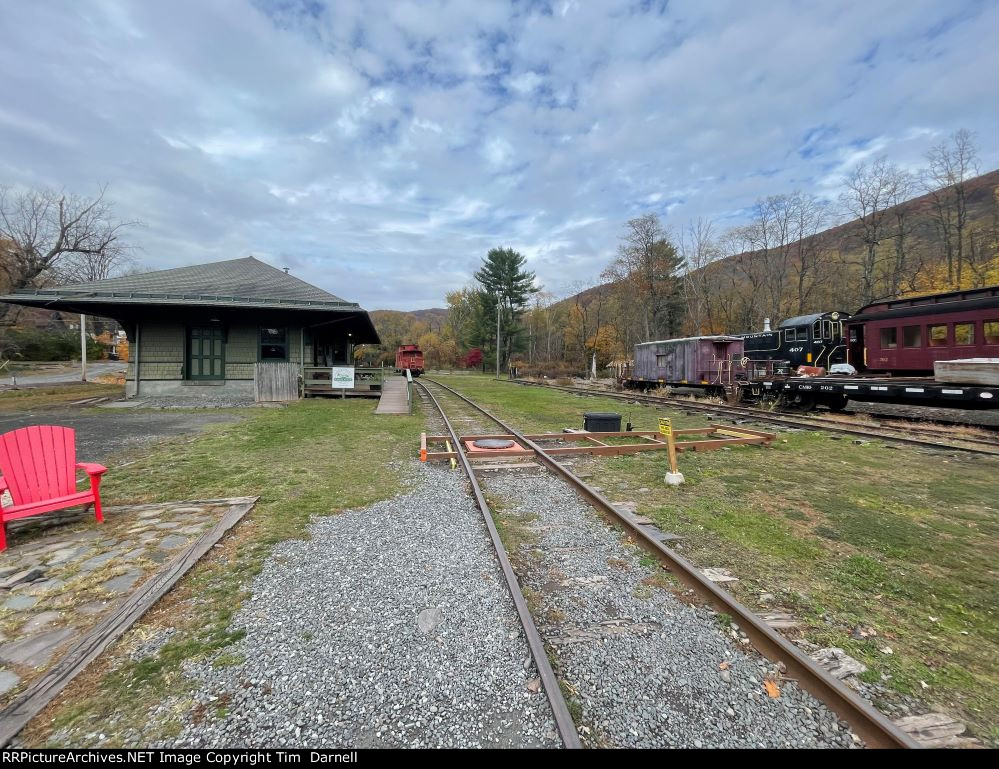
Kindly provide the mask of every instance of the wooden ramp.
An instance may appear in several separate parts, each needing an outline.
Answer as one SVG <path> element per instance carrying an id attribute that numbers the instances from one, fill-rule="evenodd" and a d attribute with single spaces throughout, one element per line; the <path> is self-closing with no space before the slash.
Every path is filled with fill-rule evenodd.
<path id="1" fill-rule="evenodd" d="M 374 414 L 410 414 L 410 409 L 408 396 L 407 381 L 403 376 L 386 377 L 382 385 L 381 396 Z"/>

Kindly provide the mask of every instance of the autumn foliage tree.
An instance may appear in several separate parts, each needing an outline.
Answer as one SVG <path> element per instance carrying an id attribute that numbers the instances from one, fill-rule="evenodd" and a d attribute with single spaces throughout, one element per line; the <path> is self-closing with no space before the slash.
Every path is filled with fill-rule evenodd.
<path id="1" fill-rule="evenodd" d="M 682 283 L 679 274 L 682 261 L 668 231 L 664 229 L 657 215 L 650 213 L 628 221 L 617 256 L 603 273 L 604 278 L 627 287 L 639 312 L 639 319 L 646 340 L 666 338 L 675 335 L 680 329 L 683 318 Z"/>

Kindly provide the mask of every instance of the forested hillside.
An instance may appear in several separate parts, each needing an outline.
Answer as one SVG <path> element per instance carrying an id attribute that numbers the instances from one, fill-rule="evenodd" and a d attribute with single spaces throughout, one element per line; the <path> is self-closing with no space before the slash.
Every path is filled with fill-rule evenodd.
<path id="1" fill-rule="evenodd" d="M 857 165 L 833 199 L 798 190 L 757 200 L 745 224 L 722 232 L 712 221 L 701 220 L 677 227 L 650 213 L 625 222 L 617 253 L 591 285 L 559 297 L 539 286 L 503 303 L 502 361 L 555 373 L 581 372 L 630 356 L 634 343 L 683 335 L 742 332 L 761 329 L 766 317 L 773 323 L 795 315 L 832 309 L 851 312 L 876 299 L 999 284 L 999 170 L 977 176 L 977 154 L 970 133 L 960 130 L 927 153 L 925 169 L 906 171 L 885 158 Z M 495 363 L 495 288 L 478 281 L 447 295 L 448 309 L 405 313 L 373 312 L 388 356 L 400 341 L 418 341 L 428 352 L 428 366 L 457 366 L 470 348 L 482 348 L 490 365 Z"/>

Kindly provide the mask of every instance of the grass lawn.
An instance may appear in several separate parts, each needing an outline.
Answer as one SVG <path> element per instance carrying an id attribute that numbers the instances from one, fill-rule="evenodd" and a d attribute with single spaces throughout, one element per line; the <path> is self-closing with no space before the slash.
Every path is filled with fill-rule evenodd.
<path id="1" fill-rule="evenodd" d="M 686 485 L 672 489 L 664 486 L 665 456 L 658 452 L 592 460 L 590 481 L 614 500 L 632 500 L 663 529 L 686 537 L 680 550 L 700 566 L 726 567 L 741 580 L 726 586 L 744 602 L 760 611 L 783 608 L 803 623 L 792 635 L 823 645 L 841 647 L 870 667 L 862 678 L 962 717 L 977 736 L 999 745 L 999 574 L 999 460 L 974 455 L 931 452 L 904 446 L 889 448 L 878 441 L 863 445 L 813 432 L 787 432 L 770 448 L 734 448 L 728 451 L 680 454 L 679 461 Z M 604 398 L 578 398 L 565 393 L 518 386 L 478 375 L 439 378 L 525 431 L 558 431 L 563 427 L 581 427 L 585 411 L 615 411 L 638 429 L 656 429 L 656 415 L 669 412 Z M 677 428 L 706 425 L 705 417 L 670 413 Z M 853 637 L 857 628 L 877 633 L 866 638 Z M 771 593 L 775 599 L 760 600 L 761 593 Z M 634 490 L 645 487 L 652 490 L 639 496 Z"/>
<path id="2" fill-rule="evenodd" d="M 55 384 L 48 386 L 34 386 L 0 392 L 0 413 L 22 412 L 40 408 L 64 406 L 84 399 L 101 397 L 120 398 L 124 392 L 124 385 L 114 384 L 81 383 Z"/>
<path id="3" fill-rule="evenodd" d="M 27 745 L 51 744 L 52 728 L 69 730 L 71 744 L 87 744 L 86 734 L 105 733 L 115 745 L 129 742 L 126 734 L 142 734 L 142 744 L 177 730 L 179 721 L 148 725 L 148 713 L 169 694 L 183 694 L 187 686 L 180 669 L 183 663 L 224 648 L 239 637 L 229 630 L 230 619 L 248 594 L 247 586 L 276 542 L 305 536 L 309 518 L 367 505 L 400 492 L 407 479 L 405 460 L 416 456 L 423 416 L 373 416 L 373 400 L 305 400 L 281 409 L 244 409 L 245 419 L 238 423 L 211 427 L 201 434 L 158 443 L 139 461 L 108 474 L 101 493 L 116 504 L 142 503 L 260 495 L 256 508 L 142 620 L 103 659 L 96 662 L 21 735 Z M 121 651 L 122 645 L 170 626 L 178 630 L 163 647 L 151 656 L 133 660 Z"/>

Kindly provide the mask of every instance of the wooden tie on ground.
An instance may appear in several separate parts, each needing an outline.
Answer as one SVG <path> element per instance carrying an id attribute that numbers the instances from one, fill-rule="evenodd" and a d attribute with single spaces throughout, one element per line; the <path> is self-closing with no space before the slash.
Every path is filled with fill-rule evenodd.
<path id="1" fill-rule="evenodd" d="M 29 685 L 27 689 L 0 712 L 0 748 L 5 748 L 27 723 L 45 707 L 92 661 L 121 636 L 167 592 L 230 529 L 254 506 L 259 497 L 242 497 L 225 500 L 198 500 L 202 503 L 230 502 L 231 506 L 223 518 L 176 556 L 159 572 L 148 579 L 115 610 L 97 624 L 72 648 L 44 674 Z"/>
<path id="2" fill-rule="evenodd" d="M 410 408 L 406 380 L 402 377 L 387 377 L 382 385 L 381 396 L 375 414 L 410 414 Z"/>
<path id="3" fill-rule="evenodd" d="M 589 454 L 610 456 L 668 449 L 668 444 L 657 431 L 599 432 L 574 431 L 569 433 L 538 434 L 524 436 L 532 442 L 568 442 L 576 445 L 553 447 L 545 447 L 545 451 L 551 456 Z M 675 443 L 675 451 L 707 451 L 742 445 L 770 445 L 775 438 L 775 434 L 738 427 L 712 424 L 707 427 L 673 430 L 673 435 L 682 439 L 705 434 L 704 440 L 680 440 Z M 487 459 L 495 457 L 534 457 L 534 451 L 523 447 L 516 440 L 511 448 L 481 449 L 473 445 L 477 441 L 491 439 L 509 439 L 510 435 L 500 434 L 461 436 L 470 460 Z M 446 443 L 447 436 L 429 436 L 425 432 L 421 436 L 420 461 L 453 459 L 458 455 L 452 450 L 430 451 L 429 447 Z M 610 440 L 628 439 L 629 443 L 606 443 Z"/>

